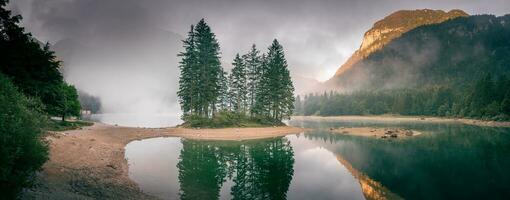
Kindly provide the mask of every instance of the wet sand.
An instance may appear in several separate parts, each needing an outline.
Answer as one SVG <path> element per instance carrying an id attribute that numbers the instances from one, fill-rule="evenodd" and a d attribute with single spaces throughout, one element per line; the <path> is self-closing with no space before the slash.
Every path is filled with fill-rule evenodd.
<path id="1" fill-rule="evenodd" d="M 245 140 L 278 137 L 303 132 L 301 128 L 282 126 L 283 127 L 249 128 L 203 129 L 169 128 L 140 128 L 120 127 L 98 123 L 92 126 L 77 130 L 50 133 L 46 138 L 50 147 L 50 158 L 36 179 L 36 187 L 23 193 L 23 199 L 157 199 L 140 191 L 138 187 L 128 176 L 128 166 L 124 156 L 124 148 L 126 144 L 134 140 L 157 137 L 180 137 L 192 139 L 217 140 Z"/>
<path id="2" fill-rule="evenodd" d="M 411 116 L 405 116 L 383 115 L 377 115 L 375 116 L 330 116 L 326 117 L 318 116 L 293 116 L 292 119 L 309 119 L 332 120 L 359 121 L 370 121 L 393 122 L 416 122 L 439 123 L 460 123 L 464 124 L 481 126 L 498 127 L 510 127 L 510 121 L 499 122 L 501 121 L 490 121 L 470 119 L 460 118 L 447 118 L 433 117 Z"/>

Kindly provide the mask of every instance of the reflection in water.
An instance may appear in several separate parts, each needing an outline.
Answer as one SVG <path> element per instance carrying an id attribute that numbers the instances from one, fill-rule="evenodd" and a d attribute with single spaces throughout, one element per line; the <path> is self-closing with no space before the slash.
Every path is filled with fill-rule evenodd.
<path id="1" fill-rule="evenodd" d="M 294 157 L 293 150 L 286 138 L 279 138 L 281 139 L 258 141 L 221 143 L 223 142 L 208 142 L 189 140 L 182 140 L 183 146 L 177 167 L 179 171 L 180 193 L 181 199 L 219 199 L 221 186 L 228 179 L 233 179 L 233 185 L 230 190 L 233 199 L 286 199 L 287 192 L 293 175 L 293 171 Z"/>
<path id="2" fill-rule="evenodd" d="M 130 176 L 144 191 L 163 199 L 343 199 L 508 199 L 510 193 L 510 129 L 482 127 L 454 124 L 408 123 L 395 123 L 331 121 L 291 120 L 288 124 L 314 128 L 305 134 L 292 135 L 275 139 L 239 142 L 225 142 L 197 141 L 175 138 L 158 138 L 132 142 L 126 146 L 126 157 L 129 163 Z M 387 140 L 328 133 L 327 128 L 340 126 L 358 127 L 362 126 L 407 128 L 419 131 L 425 134 L 403 140 L 396 139 Z"/>
<path id="3" fill-rule="evenodd" d="M 427 124 L 423 123 L 407 124 L 401 123 L 398 127 L 414 129 L 427 134 L 404 140 L 385 140 L 344 135 L 335 135 L 322 131 L 316 131 L 312 134 L 304 135 L 308 138 L 324 144 L 324 147 L 350 163 L 352 167 L 381 184 L 386 188 L 405 199 L 508 199 L 510 195 L 510 147 L 510 129 L 506 128 L 481 127 L 456 124 Z M 372 124 L 368 126 L 377 126 L 381 127 L 396 126 L 395 124 Z M 315 122 L 314 126 L 320 129 L 325 125 Z M 367 124 L 358 124 L 354 123 L 349 126 L 366 126 Z"/>
<path id="4" fill-rule="evenodd" d="M 398 200 L 403 198 L 385 188 L 382 184 L 378 182 L 373 180 L 369 177 L 363 173 L 354 168 L 350 163 L 339 155 L 337 155 L 337 159 L 342 165 L 346 167 L 349 171 L 359 182 L 365 199 L 370 200 Z"/>

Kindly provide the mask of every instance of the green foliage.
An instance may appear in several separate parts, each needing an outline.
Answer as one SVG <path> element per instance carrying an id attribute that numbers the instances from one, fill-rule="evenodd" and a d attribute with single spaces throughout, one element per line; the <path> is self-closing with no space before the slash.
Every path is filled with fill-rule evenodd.
<path id="1" fill-rule="evenodd" d="M 347 89 L 353 91 L 366 89 L 371 90 L 395 88 L 417 88 L 438 85 L 449 85 L 453 87 L 463 87 L 474 80 L 480 79 L 479 75 L 489 73 L 493 74 L 510 75 L 510 22 L 510 15 L 497 17 L 489 15 L 476 15 L 478 16 L 461 17 L 446 21 L 442 23 L 422 26 L 409 31 L 356 64 L 340 76 L 334 78 L 331 82 L 343 89 Z"/>
<path id="2" fill-rule="evenodd" d="M 214 34 L 206 23 L 204 19 L 201 19 L 196 26 L 192 26 L 187 39 L 183 41 L 184 51 L 177 55 L 181 57 L 180 67 L 181 73 L 180 78 L 178 95 L 181 106 L 185 114 L 189 114 L 193 115 L 197 114 L 206 117 L 211 117 L 216 112 L 217 108 L 218 98 L 220 97 L 221 83 L 223 72 L 219 58 L 220 52 L 220 48 Z"/>
<path id="3" fill-rule="evenodd" d="M 79 129 L 79 128 L 87 126 L 92 126 L 93 124 L 93 122 L 81 121 L 69 121 L 53 120 L 49 120 L 44 127 L 45 130 L 52 131 L 62 131 Z"/>
<path id="4" fill-rule="evenodd" d="M 22 188 L 30 186 L 35 172 L 39 170 L 44 163 L 48 158 L 48 148 L 40 139 L 42 132 L 41 127 L 43 126 L 45 118 L 38 111 L 41 107 L 36 100 L 29 100 L 19 93 L 13 85 L 4 75 L 0 74 L 0 170 L 0 192 L 3 198 L 10 199 L 15 198 Z"/>
<path id="5" fill-rule="evenodd" d="M 216 112 L 215 116 L 210 118 L 197 115 L 191 115 L 183 116 L 183 121 L 186 121 L 182 125 L 183 127 L 194 128 L 200 127 L 203 128 L 217 128 L 240 127 L 257 127 L 276 126 L 280 126 L 284 125 L 283 123 L 270 118 L 256 117 L 250 117 L 246 114 L 229 111 L 221 111 L 217 113 Z"/>
<path id="6" fill-rule="evenodd" d="M 418 89 L 402 89 L 361 91 L 348 93 L 335 93 L 331 95 L 319 95 L 311 94 L 305 96 L 304 100 L 300 103 L 303 107 L 299 113 L 305 115 L 320 115 L 324 116 L 343 115 L 373 115 L 388 114 L 411 115 L 443 116 L 452 117 L 465 117 L 492 120 L 510 120 L 509 105 L 510 79 L 506 77 L 501 77 L 496 80 L 489 75 L 485 75 L 473 84 L 460 88 L 453 88 L 449 86 L 431 86 Z"/>
<path id="7" fill-rule="evenodd" d="M 257 115 L 281 121 L 283 119 L 289 118 L 294 109 L 294 87 L 291 79 L 286 60 L 284 56 L 283 48 L 276 39 L 275 39 L 270 47 L 267 55 L 263 55 L 262 58 L 261 77 L 259 80 L 256 95 L 256 101 L 253 110 Z"/>
<path id="8" fill-rule="evenodd" d="M 40 99 L 44 106 L 45 112 L 51 115 L 62 115 L 63 109 L 62 110 L 63 102 L 77 101 L 78 95 L 69 95 L 67 87 L 59 70 L 60 64 L 53 52 L 49 50 L 49 43 L 42 48 L 37 40 L 32 37 L 29 33 L 25 33 L 23 28 L 18 25 L 22 16 L 11 16 L 11 12 L 4 8 L 6 1 L 1 1 L 0 6 L 0 72 L 12 80 L 12 83 L 27 97 Z M 65 112 L 76 114 L 69 110 Z"/>
<path id="9" fill-rule="evenodd" d="M 289 118 L 294 109 L 294 89 L 282 47 L 275 38 L 267 55 L 260 56 L 254 44 L 248 53 L 242 56 L 237 54 L 232 64 L 233 68 L 229 76 L 222 68 L 219 61 L 219 44 L 208 26 L 203 19 L 195 26 L 191 26 L 187 39 L 183 41 L 184 51 L 177 55 L 181 57 L 180 66 L 180 75 L 178 95 L 185 125 L 191 127 L 219 127 L 242 126 L 255 126 L 259 124 L 281 124 L 281 120 Z M 234 115 L 230 112 L 238 114 Z"/>
<path id="10" fill-rule="evenodd" d="M 246 68 L 243 58 L 242 60 L 238 53 L 235 58 L 233 64 L 232 62 L 233 67 L 232 71 L 229 77 L 231 102 L 233 112 L 246 113 L 248 109 L 248 101 L 247 97 L 248 93 L 247 86 L 247 75 Z"/>
<path id="11" fill-rule="evenodd" d="M 18 25 L 22 16 L 11 16 L 10 11 L 4 9 L 5 2 L 2 2 L 0 10 L 0 71 L 12 80 L 13 83 L 18 87 L 20 91 L 28 97 L 36 97 L 41 99 L 48 111 L 55 107 L 55 100 L 58 99 L 58 92 L 60 85 L 63 81 L 61 73 L 59 71 L 59 62 L 55 57 L 54 53 L 50 51 L 48 45 L 41 49 L 39 43 L 29 34 L 24 32 L 23 28 Z"/>
<path id="12" fill-rule="evenodd" d="M 78 100 L 78 95 L 77 91 L 74 86 L 65 83 L 61 85 L 60 93 L 59 91 L 60 97 L 58 107 L 56 107 L 54 113 L 55 113 L 62 117 L 62 121 L 64 121 L 66 116 L 79 116 L 81 108 L 80 103 Z"/>
<path id="13" fill-rule="evenodd" d="M 249 112 L 250 110 L 250 116 L 254 116 L 254 110 L 251 108 L 254 108 L 256 99 L 256 94 L 258 90 L 259 81 L 261 78 L 262 61 L 261 60 L 260 51 L 256 48 L 255 44 L 253 44 L 250 50 L 247 54 L 243 55 L 243 59 L 246 66 L 247 80 L 247 93 Z"/>

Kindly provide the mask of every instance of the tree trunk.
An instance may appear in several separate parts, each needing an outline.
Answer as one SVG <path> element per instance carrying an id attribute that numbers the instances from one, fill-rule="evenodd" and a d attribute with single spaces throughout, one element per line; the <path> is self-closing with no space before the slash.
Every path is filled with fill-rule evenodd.
<path id="1" fill-rule="evenodd" d="M 63 114 L 62 116 L 62 120 L 64 123 L 65 119 L 65 114 Z"/>

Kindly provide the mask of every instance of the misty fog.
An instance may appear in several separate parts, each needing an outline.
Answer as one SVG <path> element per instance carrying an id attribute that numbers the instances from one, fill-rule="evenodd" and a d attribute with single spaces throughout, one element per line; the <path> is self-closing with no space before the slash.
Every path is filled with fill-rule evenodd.
<path id="1" fill-rule="evenodd" d="M 329 79 L 337 69 L 359 46 L 364 32 L 370 28 L 375 21 L 399 9 L 431 8 L 448 10 L 458 8 L 473 14 L 490 12 L 497 14 L 505 13 L 510 6 L 503 0 L 490 4 L 473 1 L 435 1 L 412 2 L 404 1 L 356 1 L 352 0 L 338 1 L 305 1 L 281 0 L 273 2 L 259 1 L 198 0 L 178 1 L 94 0 L 12 0 L 10 6 L 14 13 L 23 15 L 22 25 L 42 42 L 49 42 L 63 63 L 65 79 L 82 91 L 100 98 L 104 113 L 174 113 L 179 116 L 179 108 L 176 96 L 178 69 L 178 59 L 177 54 L 181 49 L 181 41 L 191 25 L 203 18 L 210 24 L 220 43 L 223 67 L 228 71 L 235 53 L 245 53 L 254 42 L 263 53 L 272 39 L 276 38 L 283 44 L 297 95 L 315 90 L 321 81 Z"/>

